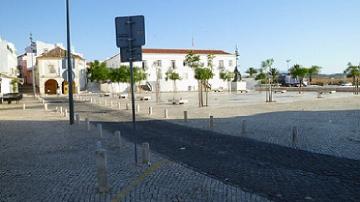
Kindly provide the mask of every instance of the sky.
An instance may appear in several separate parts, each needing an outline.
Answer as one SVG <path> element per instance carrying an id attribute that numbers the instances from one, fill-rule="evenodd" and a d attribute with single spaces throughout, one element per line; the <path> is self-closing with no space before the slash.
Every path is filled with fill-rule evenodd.
<path id="1" fill-rule="evenodd" d="M 233 53 L 237 44 L 240 53 L 239 64 L 242 73 L 250 67 L 260 67 L 262 61 L 272 57 L 275 61 L 274 66 L 283 72 L 287 72 L 287 65 L 286 60 L 291 59 L 290 65 L 300 64 L 306 67 L 313 65 L 318 65 L 322 67 L 321 73 L 336 73 L 343 72 L 348 62 L 355 64 L 360 64 L 360 0 L 354 0 L 70 0 L 71 8 L 71 42 L 77 52 L 82 53 L 87 60 L 103 60 L 114 55 L 119 51 L 116 47 L 114 18 L 118 16 L 145 15 L 146 48 L 192 48 L 192 40 L 196 49 L 219 49 Z M 33 34 L 33 39 L 51 43 L 62 43 L 66 46 L 65 0 L 0 0 L 0 37 L 15 44 L 18 54 L 22 54 L 29 43 L 29 32 Z"/>

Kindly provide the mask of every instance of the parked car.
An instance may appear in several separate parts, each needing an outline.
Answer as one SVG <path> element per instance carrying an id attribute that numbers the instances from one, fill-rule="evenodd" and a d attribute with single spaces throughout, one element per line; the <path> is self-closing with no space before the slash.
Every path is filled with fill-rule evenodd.
<path id="1" fill-rule="evenodd" d="M 6 93 L 8 94 L 4 94 L 2 97 L 0 101 L 1 103 L 6 102 L 8 102 L 8 104 L 11 104 L 12 100 L 13 101 L 19 102 L 23 97 L 24 96 L 20 93 Z"/>

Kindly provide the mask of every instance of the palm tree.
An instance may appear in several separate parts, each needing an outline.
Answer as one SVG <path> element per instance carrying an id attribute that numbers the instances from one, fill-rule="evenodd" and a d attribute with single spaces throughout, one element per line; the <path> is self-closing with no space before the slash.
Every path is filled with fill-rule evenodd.
<path id="1" fill-rule="evenodd" d="M 224 80 L 222 81 L 227 81 L 228 83 L 228 92 L 231 92 L 231 82 L 235 76 L 235 73 L 230 71 L 221 71 L 219 77 L 220 75 L 220 79 Z"/>
<path id="2" fill-rule="evenodd" d="M 272 83 L 277 83 L 278 81 L 279 71 L 275 68 L 271 68 L 269 73 L 272 79 Z"/>
<path id="3" fill-rule="evenodd" d="M 272 66 L 274 62 L 274 59 L 272 58 L 270 59 L 268 59 L 264 61 L 262 61 L 262 65 L 261 63 L 262 68 L 264 71 L 268 71 L 269 74 L 271 71 Z M 268 83 L 268 91 L 266 91 L 266 101 L 272 102 L 272 91 L 271 80 L 268 78 L 267 77 Z"/>
<path id="4" fill-rule="evenodd" d="M 249 67 L 251 68 L 247 68 L 249 69 L 245 72 L 250 75 L 249 76 L 251 79 L 253 76 L 254 75 L 258 73 L 258 71 L 253 67 Z"/>
<path id="5" fill-rule="evenodd" d="M 310 84 L 312 81 L 312 77 L 315 75 L 319 74 L 321 67 L 319 66 L 314 65 L 312 66 L 308 69 L 309 80 Z"/>
<path id="6" fill-rule="evenodd" d="M 166 75 L 165 79 L 166 81 L 168 80 L 172 80 L 173 82 L 173 104 L 175 101 L 175 95 L 177 90 L 176 86 L 176 82 L 177 80 L 181 80 L 181 79 L 178 73 L 173 70 L 168 70 L 170 71 L 167 71 L 165 75 Z"/>
<path id="7" fill-rule="evenodd" d="M 355 78 L 360 76 L 360 64 L 359 66 L 351 65 L 353 64 L 349 62 L 348 65 L 347 69 L 344 72 L 348 78 L 352 78 L 353 82 L 353 85 L 355 85 L 356 80 L 357 79 Z"/>
<path id="8" fill-rule="evenodd" d="M 292 77 L 295 78 L 299 81 L 299 93 L 301 93 L 301 89 L 304 77 L 308 74 L 308 69 L 299 65 L 300 64 L 295 64 L 294 66 L 289 69 L 289 71 Z"/>

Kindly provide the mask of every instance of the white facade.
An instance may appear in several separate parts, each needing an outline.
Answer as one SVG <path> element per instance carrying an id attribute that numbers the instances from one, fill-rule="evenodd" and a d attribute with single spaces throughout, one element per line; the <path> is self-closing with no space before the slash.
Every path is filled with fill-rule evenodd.
<path id="1" fill-rule="evenodd" d="M 65 54 L 65 50 L 60 47 L 57 47 L 44 53 L 36 59 L 36 83 L 39 88 L 40 94 L 66 94 L 65 85 L 67 86 L 66 82 L 62 76 L 67 68 L 67 62 L 68 61 L 64 60 Z M 75 75 L 74 79 L 75 87 L 74 86 L 75 92 L 73 93 L 77 93 L 85 89 L 86 85 L 86 64 L 85 59 L 77 55 L 73 55 L 74 60 L 73 65 L 73 71 Z M 56 86 L 54 92 L 54 81 L 56 81 Z"/>
<path id="2" fill-rule="evenodd" d="M 16 77 L 18 73 L 17 65 L 17 58 L 15 46 L 13 44 L 6 41 L 0 38 L 0 73 L 3 74 L 10 76 Z"/>
<path id="3" fill-rule="evenodd" d="M 143 68 L 147 74 L 147 80 L 142 82 L 144 83 L 148 82 L 155 90 L 155 86 L 157 78 L 157 69 L 160 70 L 160 90 L 164 92 L 173 90 L 173 81 L 170 80 L 166 81 L 165 77 L 165 73 L 170 70 L 176 71 L 181 76 L 181 80 L 176 81 L 176 86 L 178 91 L 193 91 L 197 90 L 198 85 L 197 81 L 194 77 L 194 70 L 184 64 L 185 57 L 190 50 L 182 49 L 143 49 L 143 62 L 135 62 L 134 66 Z M 207 59 L 208 54 L 212 54 L 215 56 L 213 60 L 213 71 L 214 75 L 213 79 L 209 80 L 212 89 L 222 88 L 227 89 L 228 87 L 228 83 L 220 79 L 220 72 L 223 70 L 234 71 L 236 64 L 236 56 L 219 50 L 192 50 L 195 54 L 200 55 L 201 62 L 205 67 L 208 66 Z M 128 88 L 128 84 L 114 84 L 111 86 L 107 86 L 107 84 L 103 84 L 101 90 L 105 91 L 124 92 Z M 123 65 L 128 65 L 128 63 L 120 63 L 120 55 L 118 54 L 104 61 L 109 68 L 117 68 Z"/>

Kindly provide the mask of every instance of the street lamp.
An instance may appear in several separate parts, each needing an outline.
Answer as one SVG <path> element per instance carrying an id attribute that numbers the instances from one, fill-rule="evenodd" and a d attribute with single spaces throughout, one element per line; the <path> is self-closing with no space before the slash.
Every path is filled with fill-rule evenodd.
<path id="1" fill-rule="evenodd" d="M 30 42 L 30 46 L 31 58 L 32 74 L 32 83 L 34 98 L 36 97 L 36 90 L 35 81 L 36 83 L 35 77 L 35 73 L 34 60 L 33 62 L 34 58 L 34 54 L 36 53 L 36 49 L 35 49 L 33 40 L 32 35 L 32 33 L 30 33 L 30 38 L 29 36 Z"/>
<path id="2" fill-rule="evenodd" d="M 67 32 L 67 62 L 68 84 L 69 90 L 68 88 L 69 98 L 69 113 L 70 125 L 74 124 L 74 112 L 73 93 L 73 80 L 71 58 L 71 53 L 70 34 L 70 26 L 69 7 L 69 0 L 66 0 L 66 14 Z"/>

